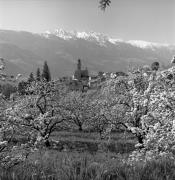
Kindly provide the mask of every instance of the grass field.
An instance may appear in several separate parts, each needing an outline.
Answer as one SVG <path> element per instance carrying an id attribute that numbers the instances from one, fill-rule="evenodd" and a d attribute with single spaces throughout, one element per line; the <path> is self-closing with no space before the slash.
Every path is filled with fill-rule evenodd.
<path id="1" fill-rule="evenodd" d="M 59 141 L 58 145 L 58 149 L 70 151 L 86 152 L 91 153 L 96 153 L 99 151 L 106 152 L 119 153 L 128 153 L 134 150 L 135 149 L 134 145 L 135 147 L 136 140 L 134 136 L 128 133 L 123 133 L 115 132 L 117 133 L 112 133 L 110 142 L 106 141 L 108 140 L 103 140 L 99 139 L 99 135 L 97 133 L 93 132 L 77 132 L 79 131 L 71 132 L 67 132 L 61 131 L 63 132 L 58 132 L 54 134 L 53 133 L 52 139 Z"/>
<path id="2" fill-rule="evenodd" d="M 81 132 L 76 131 L 72 132 L 68 132 L 62 131 L 63 132 L 58 132 L 52 135 L 52 137 L 57 143 L 56 145 L 52 144 L 49 148 L 44 148 L 30 155 L 28 159 L 23 163 L 16 166 L 6 171 L 2 169 L 0 175 L 0 179 L 5 180 L 23 180 L 21 179 L 30 180 L 165 180 L 175 180 L 175 164 L 172 160 L 162 159 L 156 161 L 148 162 L 145 164 L 136 164 L 135 166 L 131 166 L 123 162 L 128 156 L 135 148 L 134 146 L 137 141 L 131 134 L 127 133 L 120 133 L 118 132 L 112 133 L 111 141 L 109 142 L 105 140 L 99 140 L 97 133 Z"/>

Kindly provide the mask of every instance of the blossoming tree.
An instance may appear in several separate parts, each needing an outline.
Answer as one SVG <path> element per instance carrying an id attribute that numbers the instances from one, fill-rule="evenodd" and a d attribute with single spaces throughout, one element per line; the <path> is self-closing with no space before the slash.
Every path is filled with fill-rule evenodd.
<path id="1" fill-rule="evenodd" d="M 78 127 L 78 130 L 81 131 L 83 130 L 83 126 L 88 127 L 91 119 L 92 119 L 94 115 L 93 111 L 94 111 L 93 103 L 95 98 L 96 98 L 96 91 L 91 90 L 91 91 L 86 92 L 72 91 L 68 93 L 67 94 L 67 95 L 63 97 L 62 102 L 65 102 L 60 106 L 63 112 L 64 112 L 65 119 L 67 119 L 67 125 L 73 127 Z"/>
<path id="2" fill-rule="evenodd" d="M 23 159 L 23 148 L 20 148 L 23 146 L 17 146 L 12 143 L 14 142 L 12 142 L 15 130 L 15 127 L 10 123 L 9 122 L 6 117 L 6 110 L 12 106 L 13 102 L 10 100 L 5 98 L 1 92 L 0 97 L 0 166 L 7 167 L 13 166 L 13 165 L 17 163 Z M 0 81 L 3 82 L 14 82 L 18 80 L 21 75 L 19 74 L 15 77 L 11 75 L 9 75 L 5 72 L 6 64 L 4 59 L 2 58 L 0 58 Z"/>
<path id="3" fill-rule="evenodd" d="M 65 120 L 62 115 L 61 110 L 59 107 L 60 103 L 61 96 L 64 96 L 64 93 L 66 93 L 66 88 L 60 84 L 53 81 L 47 82 L 41 81 L 34 82 L 28 88 L 28 95 L 20 96 L 13 105 L 10 109 L 7 109 L 7 117 L 9 121 L 19 127 L 20 131 L 20 135 L 28 138 L 27 143 L 36 148 L 37 144 L 44 144 L 49 147 L 49 138 L 52 132 L 54 132 L 63 121 Z"/>
<path id="4" fill-rule="evenodd" d="M 110 109 L 105 111 L 111 115 L 111 125 L 109 129 L 117 125 L 121 125 L 134 134 L 135 134 L 138 140 L 138 146 L 140 149 L 135 153 L 139 156 L 146 157 L 155 157 L 161 154 L 173 154 L 174 152 L 175 143 L 174 136 L 175 136 L 174 129 L 174 112 L 175 104 L 174 93 L 175 87 L 174 80 L 175 68 L 173 67 L 167 70 L 161 71 L 144 72 L 144 70 L 140 70 L 133 72 L 129 73 L 129 77 L 123 77 L 109 80 L 106 85 L 103 89 L 102 93 L 106 104 L 110 104 Z M 115 109 L 115 111 L 111 110 Z"/>

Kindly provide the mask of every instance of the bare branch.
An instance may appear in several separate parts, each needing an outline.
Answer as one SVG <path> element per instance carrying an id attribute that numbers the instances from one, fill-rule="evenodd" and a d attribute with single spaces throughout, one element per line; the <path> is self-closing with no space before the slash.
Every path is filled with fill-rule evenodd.
<path id="1" fill-rule="evenodd" d="M 109 7 L 111 3 L 111 0 L 100 0 L 100 2 L 98 3 L 100 3 L 99 7 L 104 11 L 108 5 Z"/>

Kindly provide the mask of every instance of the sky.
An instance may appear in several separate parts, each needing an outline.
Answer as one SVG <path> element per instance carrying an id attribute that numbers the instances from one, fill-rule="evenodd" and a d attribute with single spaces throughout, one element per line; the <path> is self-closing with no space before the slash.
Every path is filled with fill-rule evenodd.
<path id="1" fill-rule="evenodd" d="M 112 0 L 111 6 L 104 12 L 99 8 L 99 0 L 0 0 L 0 29 L 23 30 L 36 33 L 41 33 L 47 30 L 53 31 L 55 29 L 61 28 L 67 30 L 87 31 L 85 32 L 93 31 L 105 34 L 117 39 L 130 40 L 139 40 L 162 43 L 175 44 L 175 0 Z"/>

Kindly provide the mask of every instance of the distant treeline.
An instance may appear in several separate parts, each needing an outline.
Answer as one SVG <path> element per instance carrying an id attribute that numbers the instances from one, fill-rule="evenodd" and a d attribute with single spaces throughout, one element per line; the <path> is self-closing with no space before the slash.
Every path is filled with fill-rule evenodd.
<path id="1" fill-rule="evenodd" d="M 46 60 L 43 65 L 43 69 L 41 74 L 40 68 L 37 68 L 36 75 L 34 75 L 32 71 L 29 76 L 26 80 L 23 80 L 21 81 L 16 85 L 8 83 L 0 84 L 0 92 L 4 97 L 5 98 L 9 99 L 11 95 L 12 94 L 17 92 L 21 95 L 27 94 L 26 93 L 26 88 L 34 81 L 39 81 L 44 80 L 48 82 L 51 80 L 51 76 L 50 71 L 48 65 Z"/>

